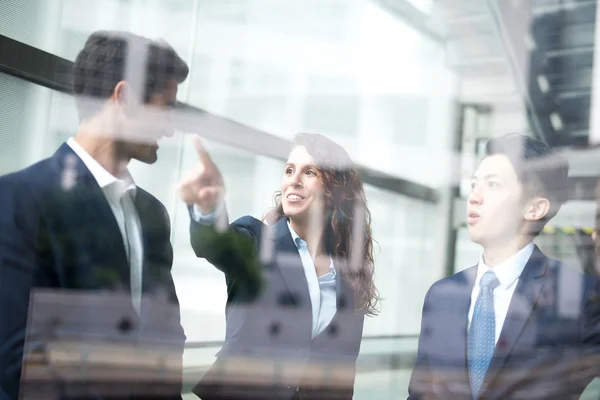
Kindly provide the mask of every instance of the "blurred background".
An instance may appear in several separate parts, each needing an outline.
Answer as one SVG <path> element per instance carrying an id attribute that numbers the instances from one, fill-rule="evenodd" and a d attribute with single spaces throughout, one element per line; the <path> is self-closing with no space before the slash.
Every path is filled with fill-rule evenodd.
<path id="1" fill-rule="evenodd" d="M 176 198 L 175 185 L 181 174 L 198 160 L 188 134 L 195 131 L 206 138 L 207 146 L 225 176 L 230 219 L 245 215 L 261 216 L 273 202 L 273 193 L 278 189 L 288 144 L 297 132 L 318 132 L 342 144 L 359 166 L 366 185 L 376 247 L 376 281 L 384 301 L 381 315 L 366 320 L 355 391 L 355 399 L 396 399 L 405 397 L 416 350 L 423 298 L 432 282 L 477 263 L 480 247 L 469 242 L 464 221 L 468 182 L 487 139 L 513 132 L 524 133 L 543 140 L 563 153 L 571 163 L 571 199 L 536 241 L 547 254 L 592 273 L 595 263 L 591 234 L 594 228 L 596 179 L 600 174 L 600 114 L 590 112 L 600 98 L 599 68 L 594 69 L 597 10 L 596 0 L 305 0 L 301 2 L 273 0 L 1 0 L 0 9 L 0 175 L 15 171 L 54 153 L 59 144 L 77 132 L 78 120 L 69 85 L 69 69 L 89 34 L 98 29 L 118 29 L 167 40 L 190 65 L 190 75 L 178 94 L 180 112 L 187 117 L 175 138 L 160 142 L 159 161 L 152 167 L 133 163 L 131 169 L 136 183 L 159 198 L 170 211 L 175 259 L 173 272 L 188 341 L 184 363 L 187 393 L 213 359 L 225 335 L 225 283 L 221 272 L 195 257 L 189 243 L 189 218 L 185 205 Z"/>

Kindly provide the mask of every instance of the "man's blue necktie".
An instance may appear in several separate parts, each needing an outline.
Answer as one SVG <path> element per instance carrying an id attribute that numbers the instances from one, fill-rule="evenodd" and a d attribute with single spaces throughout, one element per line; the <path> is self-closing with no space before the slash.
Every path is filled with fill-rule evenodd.
<path id="1" fill-rule="evenodd" d="M 493 291 L 499 284 L 497 277 L 493 271 L 488 271 L 482 277 L 480 281 L 480 291 L 476 301 L 468 335 L 468 347 L 467 352 L 469 377 L 473 398 L 477 398 L 495 349 L 495 320 L 493 296 Z"/>

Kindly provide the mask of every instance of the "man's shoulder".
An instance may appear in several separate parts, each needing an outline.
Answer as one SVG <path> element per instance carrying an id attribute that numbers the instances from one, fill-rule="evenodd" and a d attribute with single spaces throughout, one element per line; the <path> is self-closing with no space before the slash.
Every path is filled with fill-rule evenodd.
<path id="1" fill-rule="evenodd" d="M 547 270 L 547 274 L 550 279 L 557 281 L 561 285 L 573 285 L 573 287 L 580 286 L 584 287 L 586 289 L 592 289 L 596 291 L 600 291 L 600 277 L 597 273 L 587 272 L 573 266 L 560 260 L 556 259 L 548 258 Z"/>
<path id="2" fill-rule="evenodd" d="M 432 287 L 441 287 L 449 285 L 464 284 L 468 282 L 469 276 L 476 274 L 477 265 L 473 266 L 443 278 L 433 283 Z"/>
<path id="3" fill-rule="evenodd" d="M 166 207 L 161 201 L 149 192 L 138 186 L 136 189 L 136 197 L 141 200 L 143 211 L 138 210 L 138 213 L 141 213 L 140 217 L 144 216 L 153 219 L 159 216 L 163 217 L 158 219 L 170 225 L 170 217 Z"/>
<path id="4" fill-rule="evenodd" d="M 166 209 L 166 208 L 162 202 L 156 197 L 152 194 L 144 189 L 138 186 L 136 186 L 136 192 L 137 192 L 136 196 L 138 196 L 147 204 L 151 206 L 154 206 L 159 208 Z"/>
<path id="5" fill-rule="evenodd" d="M 53 169 L 50 158 L 46 158 L 23 169 L 0 176 L 0 190 L 5 194 L 11 192 L 11 193 L 26 191 L 41 191 L 51 186 L 55 182 Z"/>
<path id="6" fill-rule="evenodd" d="M 457 296 L 462 296 L 467 291 L 471 290 L 472 283 L 470 277 L 475 276 L 477 265 L 438 280 L 431 285 L 428 291 L 427 296 L 428 298 L 441 296 L 447 298 L 454 298 Z"/>
<path id="7" fill-rule="evenodd" d="M 547 260 L 547 265 L 548 271 L 553 274 L 558 274 L 570 276 L 575 277 L 581 277 L 585 275 L 585 273 L 573 266 L 563 261 L 558 259 L 552 258 L 546 256 Z"/>

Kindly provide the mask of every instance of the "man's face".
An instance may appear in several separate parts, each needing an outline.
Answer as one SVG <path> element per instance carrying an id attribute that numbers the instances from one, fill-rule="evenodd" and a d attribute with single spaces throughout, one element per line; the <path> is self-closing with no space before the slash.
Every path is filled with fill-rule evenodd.
<path id="1" fill-rule="evenodd" d="M 167 82 L 166 89 L 160 93 L 153 93 L 148 103 L 143 105 L 137 105 L 128 108 L 122 128 L 122 139 L 120 142 L 120 147 L 124 153 L 133 159 L 149 164 L 156 162 L 157 158 L 157 152 L 159 147 L 158 142 L 161 138 L 173 136 L 173 125 L 172 116 L 177 94 L 178 84 L 174 79 Z"/>
<path id="2" fill-rule="evenodd" d="M 485 158 L 481 163 L 472 178 L 471 185 L 472 189 L 467 202 L 467 222 L 470 239 L 484 247 L 497 245 L 510 240 L 519 234 L 524 220 L 525 206 L 523 202 L 523 189 L 515 170 L 510 161 L 505 155 L 493 155 Z"/>

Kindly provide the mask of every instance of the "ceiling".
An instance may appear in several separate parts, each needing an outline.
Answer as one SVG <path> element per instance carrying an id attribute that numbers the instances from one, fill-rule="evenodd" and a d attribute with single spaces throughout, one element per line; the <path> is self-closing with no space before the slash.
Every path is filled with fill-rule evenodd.
<path id="1" fill-rule="evenodd" d="M 460 97 L 463 102 L 491 106 L 494 116 L 488 136 L 517 131 L 529 131 L 555 147 L 584 146 L 588 144 L 596 9 L 596 1 L 581 0 L 439 0 L 434 3 L 430 18 L 440 22 L 447 47 L 449 65 L 458 72 L 461 79 Z"/>

